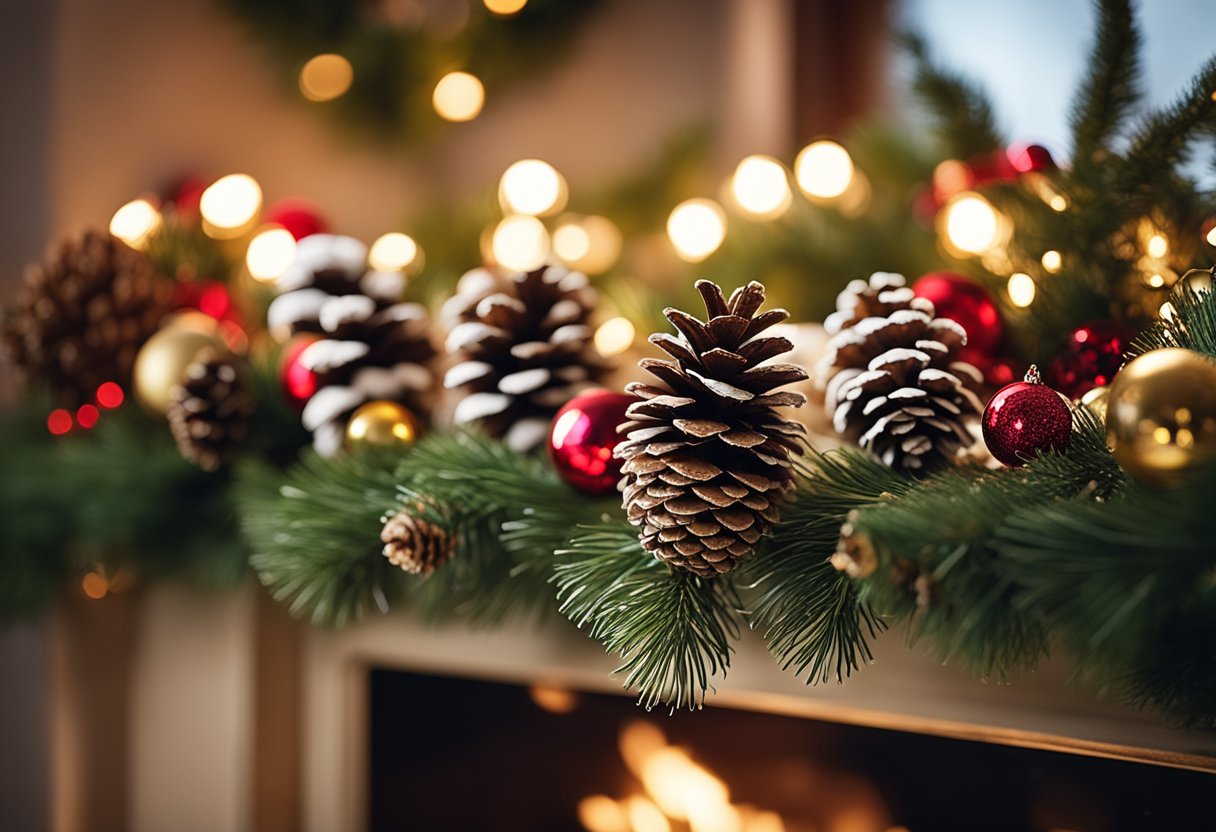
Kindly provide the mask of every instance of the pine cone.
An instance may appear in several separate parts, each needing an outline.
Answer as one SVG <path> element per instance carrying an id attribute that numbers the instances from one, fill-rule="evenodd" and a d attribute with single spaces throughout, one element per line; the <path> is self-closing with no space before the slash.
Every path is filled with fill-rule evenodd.
<path id="1" fill-rule="evenodd" d="M 18 365 L 32 378 L 47 383 L 70 408 L 90 400 L 102 383 L 113 380 L 129 390 L 135 355 L 171 308 L 173 283 L 157 275 L 148 258 L 101 230 L 87 229 L 66 236 L 50 248 L 44 262 L 27 267 L 23 289 L 3 328 L 3 338 Z"/>
<path id="2" fill-rule="evenodd" d="M 280 334 L 317 333 L 323 337 L 303 350 L 298 360 L 317 376 L 317 391 L 304 407 L 302 424 L 314 434 L 314 446 L 321 455 L 330 456 L 342 449 L 348 417 L 359 406 L 371 400 L 399 401 L 422 419 L 429 417 L 436 382 L 431 366 L 437 353 L 430 339 L 430 318 L 420 304 L 398 302 L 406 281 L 399 273 L 366 271 L 367 248 L 354 238 L 316 233 L 299 241 L 294 264 L 278 280 L 279 295 L 267 310 L 270 329 Z"/>
<path id="3" fill-rule="evenodd" d="M 404 508 L 386 522 L 381 533 L 381 539 L 384 544 L 383 553 L 392 564 L 411 574 L 431 574 L 454 555 L 454 542 L 445 529 L 433 523 L 414 516 Z"/>
<path id="4" fill-rule="evenodd" d="M 173 388 L 167 416 L 180 453 L 186 459 L 206 471 L 213 471 L 232 461 L 249 432 L 249 423 L 255 404 L 245 385 L 243 377 L 233 356 L 205 348 L 187 368 L 184 381 Z"/>
<path id="5" fill-rule="evenodd" d="M 461 391 L 454 415 L 456 424 L 478 423 L 489 435 L 502 437 L 509 448 L 523 453 L 543 442 L 553 415 L 581 389 L 594 383 L 608 371 L 608 365 L 593 346 L 593 331 L 588 322 L 597 300 L 584 275 L 554 265 L 530 272 L 498 275 L 482 268 L 466 273 L 459 281 L 455 295 L 444 305 L 443 316 L 452 324 L 445 348 L 456 360 L 445 376 L 445 387 Z"/>
<path id="6" fill-rule="evenodd" d="M 966 332 L 952 320 L 936 317 L 932 302 L 914 297 L 901 276 L 878 272 L 867 282 L 854 280 L 837 299 L 838 310 L 825 325 L 832 335 L 824 361 L 816 371 L 836 431 L 878 456 L 885 464 L 902 471 L 920 471 L 947 463 L 976 441 L 973 431 L 983 407 L 974 390 L 982 383 L 982 374 L 970 364 L 957 360 L 958 351 L 966 344 Z"/>
<path id="7" fill-rule="evenodd" d="M 666 384 L 662 387 L 633 382 L 625 389 L 642 399 L 629 407 L 628 421 L 617 430 L 629 434 L 614 453 L 625 460 L 623 502 L 630 522 L 641 527 L 641 543 L 659 559 L 705 577 L 727 572 L 748 554 L 778 519 L 778 504 L 793 482 L 791 454 L 802 453 L 803 425 L 780 418 L 775 407 L 804 405 L 806 397 L 794 392 L 771 392 L 777 387 L 807 378 L 806 370 L 795 364 L 767 363 L 793 346 L 785 337 L 759 335 L 789 315 L 781 308 L 756 315 L 765 298 L 765 287 L 755 281 L 735 291 L 727 302 L 717 284 L 702 279 L 696 283 L 709 315 L 706 323 L 674 308 L 664 314 L 682 335 L 654 334 L 649 340 L 676 360 L 644 359 L 639 364 Z"/>

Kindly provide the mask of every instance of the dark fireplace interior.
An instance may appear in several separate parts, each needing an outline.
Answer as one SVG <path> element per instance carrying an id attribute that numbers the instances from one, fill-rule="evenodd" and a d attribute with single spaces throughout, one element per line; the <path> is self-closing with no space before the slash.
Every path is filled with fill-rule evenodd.
<path id="1" fill-rule="evenodd" d="M 472 830 L 624 832 L 942 832 L 946 830 L 1067 830 L 1076 831 L 1194 829 L 1216 800 L 1216 778 L 1191 771 L 720 708 L 694 713 L 645 713 L 628 697 L 377 670 L 371 672 L 369 821 L 371 830 Z"/>

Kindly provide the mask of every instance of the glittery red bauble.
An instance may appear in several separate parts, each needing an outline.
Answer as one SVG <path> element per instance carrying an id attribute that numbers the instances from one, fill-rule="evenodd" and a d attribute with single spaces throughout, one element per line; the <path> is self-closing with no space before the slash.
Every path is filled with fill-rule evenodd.
<path id="1" fill-rule="evenodd" d="M 626 421 L 625 410 L 637 399 L 625 394 L 597 389 L 576 396 L 557 412 L 550 429 L 548 447 L 554 466 L 563 480 L 580 491 L 597 497 L 613 493 L 620 478 L 623 460 L 613 458 L 613 449 L 621 440 L 616 427 Z"/>
<path id="2" fill-rule="evenodd" d="M 1123 356 L 1135 332 L 1113 321 L 1091 321 L 1074 330 L 1069 336 L 1064 348 L 1050 364 L 1048 372 L 1049 383 L 1071 399 L 1076 400 L 1093 388 L 1109 385 L 1124 362 Z"/>
<path id="3" fill-rule="evenodd" d="M 996 355 L 1002 338 L 1003 326 L 997 307 L 983 288 L 963 276 L 946 272 L 934 272 L 919 278 L 912 287 L 916 295 L 933 302 L 938 316 L 953 320 L 963 327 L 967 334 L 967 349 L 984 356 L 992 357 Z"/>
<path id="4" fill-rule="evenodd" d="M 313 234 L 324 233 L 328 230 L 328 224 L 312 203 L 298 198 L 284 198 L 271 205 L 264 214 L 263 221 L 269 224 L 277 224 L 288 230 L 297 241 Z"/>
<path id="5" fill-rule="evenodd" d="M 1003 387 L 989 400 L 982 418 L 983 437 L 990 452 L 1005 465 L 1018 466 L 1043 451 L 1050 449 L 1061 450 L 1067 445 L 1071 432 L 1071 413 L 1069 407 L 1056 391 L 1044 384 L 1025 381 L 1018 381 Z"/>
<path id="6" fill-rule="evenodd" d="M 317 389 L 317 380 L 313 371 L 303 366 L 299 359 L 304 350 L 320 337 L 311 333 L 294 337 L 283 349 L 280 365 L 280 380 L 284 393 L 291 404 L 301 410 Z"/>

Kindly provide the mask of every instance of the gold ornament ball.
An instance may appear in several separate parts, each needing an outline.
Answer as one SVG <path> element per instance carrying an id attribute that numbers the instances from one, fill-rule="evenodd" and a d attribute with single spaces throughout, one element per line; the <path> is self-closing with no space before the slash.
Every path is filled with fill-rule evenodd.
<path id="1" fill-rule="evenodd" d="M 1089 408 L 1096 416 L 1100 422 L 1105 423 L 1107 415 L 1110 388 L 1106 386 L 1099 386 L 1091 389 L 1081 396 L 1079 403 Z"/>
<path id="2" fill-rule="evenodd" d="M 140 349 L 133 368 L 133 387 L 137 398 L 149 411 L 164 415 L 170 402 L 172 388 L 184 381 L 186 368 L 203 348 L 212 348 L 228 352 L 213 319 L 196 313 L 188 313 L 170 318 Z"/>
<path id="3" fill-rule="evenodd" d="M 357 408 L 350 417 L 346 429 L 347 446 L 353 449 L 369 447 L 408 447 L 414 443 L 418 435 L 418 426 L 416 418 L 409 409 L 398 403 L 390 401 L 371 401 Z"/>
<path id="4" fill-rule="evenodd" d="M 1110 387 L 1107 402 L 1107 441 L 1119 463 L 1141 482 L 1157 487 L 1172 487 L 1181 484 L 1193 469 L 1216 458 L 1216 363 L 1195 351 L 1178 348 L 1167 348 L 1146 353 L 1129 362 L 1116 376 Z"/>

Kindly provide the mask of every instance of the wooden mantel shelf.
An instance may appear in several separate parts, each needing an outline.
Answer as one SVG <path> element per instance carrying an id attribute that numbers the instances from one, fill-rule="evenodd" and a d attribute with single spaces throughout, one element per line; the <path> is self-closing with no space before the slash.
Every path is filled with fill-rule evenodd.
<path id="1" fill-rule="evenodd" d="M 844 684 L 808 686 L 777 667 L 758 636 L 749 632 L 739 646 L 730 673 L 706 706 L 740 708 L 861 725 L 1216 772 L 1216 732 L 1172 730 L 1150 715 L 1102 699 L 1095 691 L 1070 687 L 1067 668 L 1052 663 L 1010 684 L 987 684 L 960 670 L 943 666 L 903 644 L 900 633 L 886 633 L 876 645 L 876 660 Z M 306 819 L 310 829 L 362 828 L 361 803 L 353 797 L 363 794 L 368 670 L 375 667 L 520 683 L 541 681 L 589 691 L 622 693 L 620 678 L 611 675 L 614 659 L 564 621 L 552 621 L 539 630 L 527 624 L 480 632 L 458 624 L 431 629 L 407 615 L 389 615 L 341 632 L 312 631 L 307 635 L 303 658 L 305 753 L 310 762 L 305 771 Z"/>

